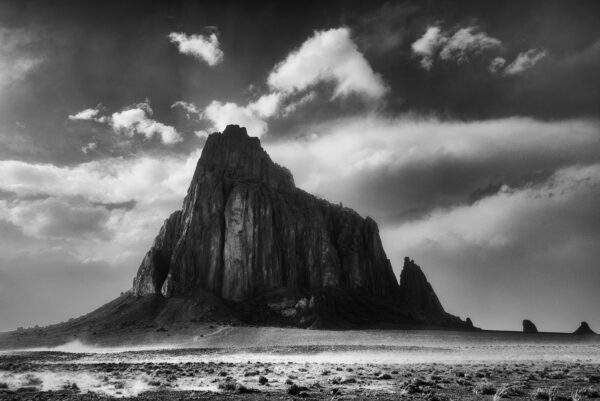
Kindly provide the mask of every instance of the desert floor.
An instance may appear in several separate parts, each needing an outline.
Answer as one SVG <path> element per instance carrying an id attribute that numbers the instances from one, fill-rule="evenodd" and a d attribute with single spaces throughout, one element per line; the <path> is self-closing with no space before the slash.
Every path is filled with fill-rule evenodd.
<path id="1" fill-rule="evenodd" d="M 550 334 L 525 335 L 521 333 L 410 331 L 319 331 L 267 328 L 208 326 L 189 339 L 164 334 L 160 341 L 152 345 L 97 346 L 74 341 L 59 347 L 0 351 L 0 400 L 99 400 L 116 398 L 142 400 L 227 399 L 242 398 L 252 400 L 275 399 L 416 399 L 439 400 L 451 399 L 496 400 L 500 399 L 579 400 L 600 398 L 600 336 L 581 336 Z"/>

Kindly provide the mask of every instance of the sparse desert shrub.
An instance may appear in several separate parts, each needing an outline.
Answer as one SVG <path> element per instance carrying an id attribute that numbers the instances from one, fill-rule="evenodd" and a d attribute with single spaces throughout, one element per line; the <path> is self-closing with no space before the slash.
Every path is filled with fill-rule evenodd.
<path id="1" fill-rule="evenodd" d="M 260 376 L 258 380 L 259 384 L 264 385 L 266 385 L 268 383 L 268 379 L 264 376 Z"/>
<path id="2" fill-rule="evenodd" d="M 295 384 L 293 384 L 288 388 L 287 393 L 291 395 L 298 395 L 300 392 L 301 391 L 299 386 Z"/>
<path id="3" fill-rule="evenodd" d="M 25 386 L 27 387 L 34 386 L 38 386 L 42 384 L 42 380 L 36 376 L 32 374 L 27 374 L 25 377 Z"/>
<path id="4" fill-rule="evenodd" d="M 497 390 L 494 386 L 489 383 L 488 383 L 482 382 L 484 383 L 480 383 L 476 384 L 473 390 L 474 393 L 480 395 L 491 395 L 495 394 Z"/>
<path id="5" fill-rule="evenodd" d="M 535 399 L 548 400 L 550 399 L 547 389 L 541 388 L 537 388 L 533 391 L 532 395 Z"/>
<path id="6" fill-rule="evenodd" d="M 583 396 L 590 398 L 600 398 L 600 392 L 599 390 L 592 387 L 585 387 L 585 388 L 578 390 L 578 393 Z"/>
<path id="7" fill-rule="evenodd" d="M 498 401 L 503 398 L 508 398 L 509 396 L 509 390 L 508 386 L 504 385 L 501 388 L 496 391 L 493 397 L 493 401 Z"/>
<path id="8" fill-rule="evenodd" d="M 227 380 L 219 382 L 218 387 L 220 390 L 227 391 L 235 391 L 237 382 L 236 382 L 233 380 Z"/>
<path id="9" fill-rule="evenodd" d="M 552 401 L 556 396 L 557 388 L 553 386 L 547 389 L 543 388 L 538 388 L 534 390 L 533 394 L 532 394 L 535 399 L 547 400 Z"/>

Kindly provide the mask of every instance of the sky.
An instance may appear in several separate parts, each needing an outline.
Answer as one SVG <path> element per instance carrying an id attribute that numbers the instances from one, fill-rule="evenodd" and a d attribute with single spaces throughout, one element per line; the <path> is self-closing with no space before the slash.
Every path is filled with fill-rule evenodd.
<path id="1" fill-rule="evenodd" d="M 521 330 L 522 319 L 530 319 L 543 331 L 574 331 L 583 319 L 600 331 L 600 207 L 600 2 L 534 1 L 506 2 L 458 1 L 216 1 L 0 1 L 0 331 L 58 322 L 87 313 L 130 288 L 138 266 L 165 218 L 180 207 L 207 135 L 231 123 L 245 126 L 251 135 L 259 137 L 274 161 L 291 169 L 298 187 L 375 219 L 396 274 L 400 273 L 404 256 L 411 256 L 423 269 L 446 310 L 487 329 Z"/>

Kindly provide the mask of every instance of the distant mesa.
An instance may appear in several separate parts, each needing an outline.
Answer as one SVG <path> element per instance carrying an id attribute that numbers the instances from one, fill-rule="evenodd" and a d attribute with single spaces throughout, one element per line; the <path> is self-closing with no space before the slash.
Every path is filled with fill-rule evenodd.
<path id="1" fill-rule="evenodd" d="M 581 335 L 594 335 L 596 334 L 589 326 L 584 320 L 580 325 L 579 328 L 572 334 Z"/>
<path id="2" fill-rule="evenodd" d="M 526 319 L 522 321 L 523 329 L 523 333 L 538 333 L 538 330 L 534 323 L 530 320 Z"/>

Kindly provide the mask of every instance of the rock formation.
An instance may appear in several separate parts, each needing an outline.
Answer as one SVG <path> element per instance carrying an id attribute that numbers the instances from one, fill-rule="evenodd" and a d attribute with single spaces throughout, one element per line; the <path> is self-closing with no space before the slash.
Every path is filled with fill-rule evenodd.
<path id="1" fill-rule="evenodd" d="M 274 163 L 262 148 L 258 138 L 248 136 L 245 129 L 231 124 L 221 133 L 214 133 L 208 137 L 181 210 L 169 216 L 142 262 L 133 283 L 133 294 L 138 297 L 156 295 L 171 298 L 189 297 L 199 290 L 206 291 L 237 307 L 260 309 L 267 314 L 272 312 L 295 320 L 287 323 L 317 321 L 328 314 L 334 318 L 347 314 L 345 320 L 352 320 L 353 313 L 362 318 L 392 319 L 397 323 L 412 323 L 467 327 L 463 321 L 446 313 L 420 268 L 410 259 L 406 258 L 399 285 L 381 243 L 377 225 L 370 217 L 363 218 L 351 209 L 332 204 L 296 188 L 291 173 L 285 168 Z"/>
<path id="2" fill-rule="evenodd" d="M 573 334 L 582 335 L 594 335 L 596 334 L 589 326 L 584 320 Z"/>
<path id="3" fill-rule="evenodd" d="M 531 320 L 526 319 L 522 321 L 523 328 L 523 332 L 526 333 L 538 333 L 537 327 L 535 325 Z"/>
<path id="4" fill-rule="evenodd" d="M 400 276 L 400 286 L 399 290 L 402 301 L 406 303 L 411 309 L 419 312 L 427 316 L 432 316 L 444 314 L 445 312 L 439 300 L 432 287 L 426 278 L 420 267 L 409 257 L 405 257 L 403 269 Z"/>

